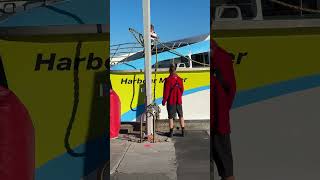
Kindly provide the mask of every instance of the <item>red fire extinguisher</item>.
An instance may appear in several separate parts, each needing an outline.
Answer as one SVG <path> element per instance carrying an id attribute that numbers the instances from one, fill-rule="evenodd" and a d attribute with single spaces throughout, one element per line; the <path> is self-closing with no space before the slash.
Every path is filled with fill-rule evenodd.
<path id="1" fill-rule="evenodd" d="M 35 137 L 33 124 L 29 114 L 25 106 L 13 92 L 9 90 L 2 61 L 0 56 L 0 180 L 34 180 L 35 168 Z"/>

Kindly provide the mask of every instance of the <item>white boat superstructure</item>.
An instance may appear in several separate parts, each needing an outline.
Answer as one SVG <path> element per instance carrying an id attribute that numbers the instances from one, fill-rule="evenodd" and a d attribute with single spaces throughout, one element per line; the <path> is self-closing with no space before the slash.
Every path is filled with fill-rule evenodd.
<path id="1" fill-rule="evenodd" d="M 281 0 L 240 0 L 235 3 L 229 3 L 225 0 L 217 0 L 213 6 L 214 12 L 213 14 L 214 18 L 213 28 L 216 30 L 237 29 L 251 29 L 258 28 L 262 29 L 283 28 L 310 27 L 320 27 L 320 0 L 300 0 L 290 2 Z"/>

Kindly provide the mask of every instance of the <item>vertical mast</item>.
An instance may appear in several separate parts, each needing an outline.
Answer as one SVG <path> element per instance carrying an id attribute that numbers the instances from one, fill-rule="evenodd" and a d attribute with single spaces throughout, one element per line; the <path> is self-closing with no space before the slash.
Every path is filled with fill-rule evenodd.
<path id="1" fill-rule="evenodd" d="M 151 58 L 151 40 L 150 25 L 151 27 L 150 18 L 150 0 L 142 0 L 143 2 L 143 14 L 144 34 L 144 41 L 145 61 L 145 65 L 144 70 L 145 74 L 146 102 L 146 106 L 150 105 L 152 102 L 152 85 L 152 81 L 151 79 L 152 75 Z M 153 121 L 151 117 L 147 118 L 147 135 L 149 135 L 153 134 Z"/>

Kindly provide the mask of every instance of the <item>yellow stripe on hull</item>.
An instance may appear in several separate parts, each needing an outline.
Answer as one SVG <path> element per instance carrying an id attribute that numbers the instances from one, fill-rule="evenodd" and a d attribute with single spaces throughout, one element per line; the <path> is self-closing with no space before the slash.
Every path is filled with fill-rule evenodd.
<path id="1" fill-rule="evenodd" d="M 70 120 L 73 104 L 73 91 L 74 85 L 73 72 L 77 43 L 75 40 L 71 41 L 69 40 L 65 42 L 57 37 L 58 41 L 51 41 L 43 42 L 46 37 L 42 37 L 42 42 L 32 42 L 32 38 L 28 38 L 28 42 L 0 40 L 0 53 L 4 66 L 8 82 L 9 88 L 15 92 L 25 105 L 29 111 L 35 127 L 36 141 L 36 167 L 39 167 L 54 158 L 66 152 L 64 145 L 64 140 L 67 127 Z M 100 93 L 93 88 L 101 82 L 94 81 L 100 71 L 105 77 L 105 69 L 104 64 L 109 56 L 109 43 L 106 36 L 105 41 L 99 41 L 82 39 L 83 43 L 80 53 L 80 57 L 86 59 L 79 66 L 79 81 L 80 99 L 76 117 L 71 133 L 70 142 L 72 148 L 82 144 L 86 143 L 87 139 L 90 119 L 92 118 L 92 104 L 96 98 L 94 95 Z M 39 70 L 35 70 L 37 57 L 41 53 L 44 60 L 49 60 L 52 53 L 55 53 L 55 60 L 53 70 L 48 70 L 48 64 L 42 64 Z M 103 63 L 101 67 L 95 70 L 87 70 L 87 64 L 90 53 L 92 53 L 94 58 L 100 57 Z M 58 63 L 64 63 L 72 61 L 71 70 L 57 70 Z M 97 136 L 103 132 L 95 132 Z M 67 66 L 60 64 L 60 68 Z M 70 60 L 65 59 L 70 57 Z"/>
<path id="2" fill-rule="evenodd" d="M 112 86 L 115 91 L 119 95 L 121 103 L 121 114 L 122 116 L 131 111 L 130 105 L 132 100 L 132 108 L 134 109 L 139 106 L 144 104 L 145 94 L 143 90 L 144 86 L 143 84 L 144 76 L 143 72 L 132 73 L 126 72 L 118 73 L 120 72 L 111 72 L 111 80 Z M 178 71 L 177 73 L 184 81 L 184 87 L 186 91 L 210 85 L 210 73 L 208 68 L 207 70 L 197 71 Z M 152 78 L 153 81 L 152 86 L 152 95 L 154 91 L 154 86 L 156 83 L 156 99 L 163 98 L 163 93 L 164 79 L 170 74 L 166 71 L 163 72 L 157 72 L 155 81 L 155 73 L 153 73 Z M 122 121 L 129 121 L 128 117 L 123 117 Z M 133 83 L 134 79 L 136 80 L 134 87 L 133 87 Z M 135 96 L 133 98 L 133 88 L 135 92 Z M 130 117 L 133 121 L 135 117 Z"/>
<path id="3" fill-rule="evenodd" d="M 266 36 L 244 37 L 215 37 L 215 39 L 219 45 L 235 55 L 235 69 L 237 81 L 238 91 L 251 89 L 268 85 L 284 81 L 296 79 L 302 77 L 310 76 L 320 74 L 320 65 L 318 45 L 320 41 L 320 35 L 316 34 L 312 35 L 302 35 L 280 36 Z M 237 64 L 238 58 L 240 58 L 240 64 Z"/>

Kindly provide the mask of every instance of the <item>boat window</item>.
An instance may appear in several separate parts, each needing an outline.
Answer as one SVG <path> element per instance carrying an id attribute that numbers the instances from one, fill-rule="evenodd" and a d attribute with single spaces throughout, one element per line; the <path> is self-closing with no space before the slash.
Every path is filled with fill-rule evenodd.
<path id="1" fill-rule="evenodd" d="M 170 63 L 171 64 L 174 62 L 173 59 L 171 59 L 169 60 L 160 61 L 160 62 L 154 64 L 153 66 L 152 64 L 152 68 L 155 69 L 157 64 L 158 64 L 158 68 L 169 68 L 170 67 Z"/>
<path id="2" fill-rule="evenodd" d="M 215 12 L 217 9 L 217 7 L 225 6 L 226 7 L 224 12 L 222 12 L 227 14 L 221 14 L 225 16 L 224 17 L 222 16 L 219 18 L 232 18 L 229 16 L 233 15 L 232 19 L 233 18 L 235 18 L 239 16 L 239 14 L 237 13 L 235 8 L 226 8 L 229 6 L 236 6 L 240 8 L 241 12 L 242 19 L 246 20 L 253 19 L 255 16 L 256 18 L 256 5 L 255 1 L 249 0 L 215 0 L 215 2 L 213 5 L 214 12 L 213 13 L 214 19 L 215 17 Z"/>
<path id="3" fill-rule="evenodd" d="M 198 54 L 194 54 L 191 56 L 192 60 L 196 61 L 194 62 L 192 62 L 192 66 L 193 68 L 202 67 L 207 67 L 206 64 L 209 64 L 209 57 L 208 53 L 200 53 Z M 198 62 L 200 63 L 197 63 Z"/>
<path id="4" fill-rule="evenodd" d="M 181 58 L 179 57 L 175 58 L 170 62 L 176 64 L 181 63 Z M 168 67 L 169 67 L 169 66 L 168 65 Z"/>
<path id="5" fill-rule="evenodd" d="M 221 14 L 221 18 L 237 18 L 239 16 L 237 10 L 238 9 L 232 8 L 225 8 Z"/>
<path id="6" fill-rule="evenodd" d="M 229 6 L 235 6 L 239 7 L 241 11 L 242 19 L 249 20 L 255 18 L 257 14 L 257 2 L 261 2 L 263 18 L 266 19 L 282 20 L 291 19 L 299 19 L 318 18 L 320 17 L 320 13 L 310 12 L 308 10 L 320 10 L 320 0 L 277 0 L 280 2 L 285 3 L 288 5 L 276 3 L 269 0 L 215 0 L 213 7 L 214 11 L 216 11 L 218 6 L 219 7 L 223 6 L 227 8 Z M 216 14 L 213 12 L 214 19 Z"/>
<path id="7" fill-rule="evenodd" d="M 35 0 L 33 1 L 27 1 L 27 2 L 23 4 L 24 9 L 27 10 L 35 7 L 39 7 L 39 6 L 43 5 L 43 2 Z"/>
<path id="8" fill-rule="evenodd" d="M 186 55 L 186 58 L 181 58 L 181 63 L 185 64 L 186 67 L 190 67 L 190 61 L 188 57 Z"/>
<path id="9" fill-rule="evenodd" d="M 158 66 L 158 68 L 165 68 L 169 67 L 172 60 L 163 60 L 165 61 L 161 61 L 152 65 L 152 68 L 155 69 L 157 64 Z"/>
<path id="10" fill-rule="evenodd" d="M 210 62 L 209 53 L 205 53 L 205 64 L 211 65 L 210 64 Z"/>
<path id="11" fill-rule="evenodd" d="M 6 3 L 4 4 L 3 5 L 3 13 L 11 14 L 15 13 L 16 6 L 15 3 Z"/>
<path id="12" fill-rule="evenodd" d="M 15 3 L 8 1 L 10 2 L 1 2 L 0 0 L 0 19 L 2 15 L 3 16 L 5 16 L 6 15 L 15 13 L 16 6 Z"/>
<path id="13" fill-rule="evenodd" d="M 290 0 L 284 1 L 282 0 L 280 1 L 294 6 L 297 8 L 290 7 L 272 2 L 268 0 L 262 0 L 262 4 L 263 12 L 265 19 L 294 19 L 315 18 L 319 18 L 320 14 L 318 13 L 314 13 L 306 11 L 301 10 L 303 9 L 307 9 L 320 10 L 320 1 L 318 0 Z"/>
<path id="14" fill-rule="evenodd" d="M 171 60 L 166 60 L 158 62 L 158 68 L 169 68 L 170 66 L 170 64 L 175 63 L 175 64 L 182 63 L 186 66 L 184 67 L 190 67 L 190 64 L 188 59 L 187 58 L 179 57 L 178 58 L 170 59 Z M 156 62 L 153 66 L 152 64 L 152 68 L 155 69 L 156 67 Z"/>

